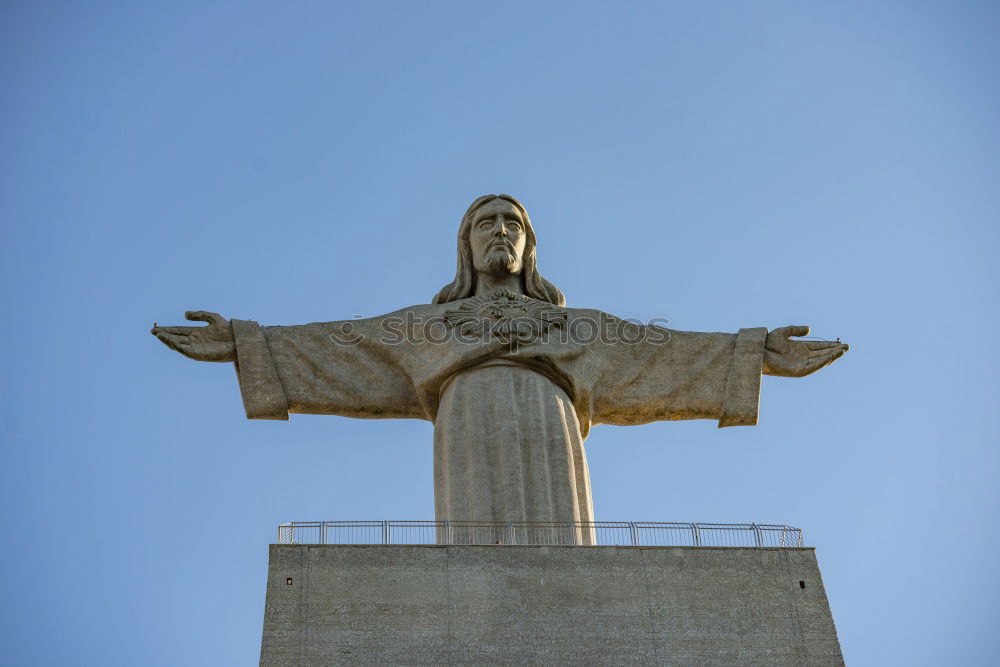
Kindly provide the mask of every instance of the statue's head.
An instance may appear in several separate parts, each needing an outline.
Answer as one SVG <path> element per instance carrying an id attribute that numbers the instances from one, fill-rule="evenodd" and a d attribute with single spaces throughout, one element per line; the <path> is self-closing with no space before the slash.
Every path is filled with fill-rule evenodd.
<path id="1" fill-rule="evenodd" d="M 475 294 L 477 275 L 481 273 L 500 275 L 507 273 L 520 275 L 523 292 L 528 296 L 561 306 L 565 305 L 564 294 L 538 273 L 536 262 L 536 239 L 529 217 L 523 205 L 512 196 L 489 194 L 475 200 L 462 218 L 458 236 L 458 254 L 456 278 L 435 296 L 432 303 L 445 303 L 466 298 Z"/>

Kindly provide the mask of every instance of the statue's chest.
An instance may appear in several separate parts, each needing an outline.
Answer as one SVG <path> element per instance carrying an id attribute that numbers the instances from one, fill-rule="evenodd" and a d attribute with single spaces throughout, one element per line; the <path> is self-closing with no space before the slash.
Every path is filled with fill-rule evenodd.
<path id="1" fill-rule="evenodd" d="M 566 310 L 547 302 L 506 291 L 494 292 L 488 300 L 474 296 L 461 301 L 442 315 L 450 334 L 460 343 L 488 343 L 496 341 L 513 350 L 523 346 L 545 344 L 565 329 L 568 315 Z"/>

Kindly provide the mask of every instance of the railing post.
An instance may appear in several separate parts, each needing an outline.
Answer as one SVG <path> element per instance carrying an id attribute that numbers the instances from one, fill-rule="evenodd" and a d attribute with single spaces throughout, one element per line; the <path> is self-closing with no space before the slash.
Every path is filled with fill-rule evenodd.
<path id="1" fill-rule="evenodd" d="M 631 535 L 632 546 L 639 546 L 639 535 L 637 527 L 634 522 L 629 522 L 630 531 Z"/>
<path id="2" fill-rule="evenodd" d="M 505 537 L 502 543 L 509 544 L 514 544 L 514 532 L 513 528 L 512 521 L 507 521 L 505 527 Z"/>
<path id="3" fill-rule="evenodd" d="M 700 534 L 698 528 L 697 524 L 691 523 L 693 538 L 694 546 L 701 546 Z"/>
<path id="4" fill-rule="evenodd" d="M 389 524 L 388 520 L 382 520 L 382 544 L 387 546 L 390 542 L 389 537 Z"/>
<path id="5" fill-rule="evenodd" d="M 756 547 L 763 547 L 763 541 L 761 531 L 758 525 L 752 522 L 751 527 L 754 533 L 755 537 Z"/>
<path id="6" fill-rule="evenodd" d="M 444 520 L 445 536 L 445 544 L 449 545 L 453 543 L 452 529 L 450 520 Z"/>
<path id="7" fill-rule="evenodd" d="M 576 528 L 574 521 L 571 520 L 567 522 L 569 531 L 569 540 L 571 545 L 577 545 L 576 532 L 575 528 Z"/>
<path id="8" fill-rule="evenodd" d="M 319 537 L 319 544 L 323 545 L 326 544 L 326 522 L 321 520 L 320 524 Z"/>

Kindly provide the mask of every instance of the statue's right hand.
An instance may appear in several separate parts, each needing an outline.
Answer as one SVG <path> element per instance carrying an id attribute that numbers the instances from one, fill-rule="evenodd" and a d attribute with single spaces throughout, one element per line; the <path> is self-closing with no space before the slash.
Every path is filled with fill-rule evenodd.
<path id="1" fill-rule="evenodd" d="M 200 327 L 168 327 L 154 326 L 150 332 L 167 346 L 190 358 L 200 361 L 226 362 L 236 360 L 236 346 L 230 322 L 218 314 L 205 311 L 187 311 L 184 316 L 189 320 L 209 322 L 208 326 Z"/>

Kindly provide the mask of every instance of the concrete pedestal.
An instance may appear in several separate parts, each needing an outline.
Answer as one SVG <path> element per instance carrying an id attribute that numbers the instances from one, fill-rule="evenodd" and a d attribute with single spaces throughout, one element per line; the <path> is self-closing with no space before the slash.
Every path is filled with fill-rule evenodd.
<path id="1" fill-rule="evenodd" d="M 261 665 L 440 664 L 841 665 L 843 660 L 814 552 L 809 548 L 475 546 L 271 545 L 261 658 Z"/>

